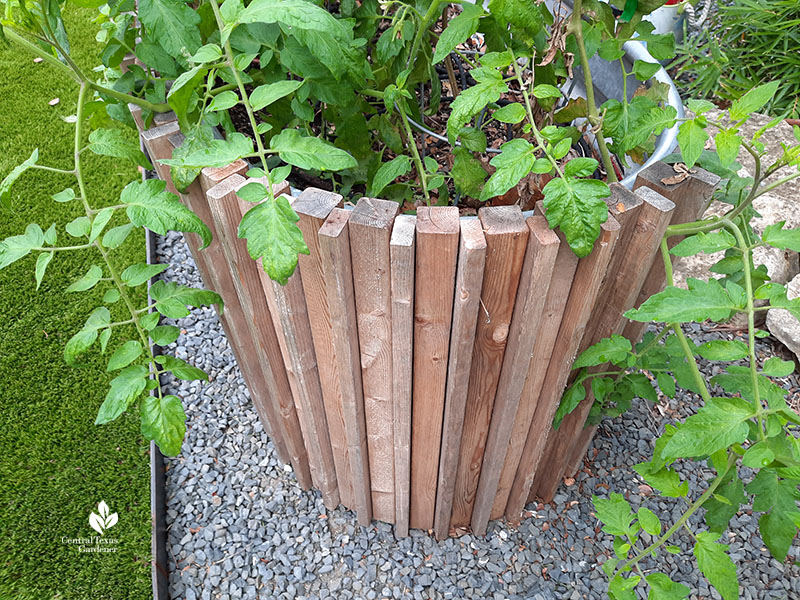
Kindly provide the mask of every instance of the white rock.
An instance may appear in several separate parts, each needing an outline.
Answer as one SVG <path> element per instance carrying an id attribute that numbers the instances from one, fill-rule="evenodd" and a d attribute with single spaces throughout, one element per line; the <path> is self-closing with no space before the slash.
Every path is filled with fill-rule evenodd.
<path id="1" fill-rule="evenodd" d="M 767 314 L 766 323 L 769 330 L 773 335 L 800 358 L 800 321 L 785 309 L 770 309 Z M 800 275 L 796 275 L 789 283 L 787 287 L 787 296 L 790 300 L 800 296 Z"/>

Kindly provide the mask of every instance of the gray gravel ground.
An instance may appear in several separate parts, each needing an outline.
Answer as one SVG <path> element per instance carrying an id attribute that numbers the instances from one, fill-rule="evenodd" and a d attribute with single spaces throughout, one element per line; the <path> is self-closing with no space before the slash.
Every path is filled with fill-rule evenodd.
<path id="1" fill-rule="evenodd" d="M 551 505 L 529 505 L 530 516 L 517 529 L 498 522 L 491 524 L 485 538 L 466 536 L 441 542 L 417 530 L 408 538 L 396 540 L 391 526 L 378 522 L 364 529 L 356 524 L 355 514 L 343 509 L 326 511 L 318 492 L 302 492 L 290 470 L 277 462 L 272 443 L 264 432 L 214 311 L 202 308 L 180 322 L 185 331 L 169 350 L 210 373 L 211 383 L 168 381 L 166 386 L 185 401 L 188 431 L 181 456 L 168 460 L 167 480 L 171 594 L 173 599 L 352 599 L 489 598 L 496 599 L 605 598 L 606 580 L 599 566 L 612 552 L 612 537 L 602 532 L 591 505 L 591 494 L 623 493 L 635 508 L 645 504 L 669 524 L 681 514 L 685 505 L 682 500 L 658 499 L 628 466 L 650 458 L 655 437 L 672 418 L 689 415 L 700 402 L 688 393 L 656 405 L 638 401 L 629 415 L 603 424 L 584 467 L 569 487 L 563 484 Z M 742 581 L 742 598 L 800 598 L 800 570 L 791 563 L 800 557 L 800 548 L 796 542 L 785 565 L 771 559 L 757 531 L 757 517 L 744 512 L 733 519 L 728 541 Z M 182 236 L 171 234 L 159 242 L 160 260 L 174 265 L 162 276 L 188 285 L 202 285 Z M 690 554 L 665 554 L 656 563 L 665 573 L 693 588 L 692 598 L 720 598 L 698 574 Z M 711 473 L 688 465 L 683 472 L 696 490 Z M 698 326 L 693 333 L 698 342 L 725 334 L 701 332 Z M 762 352 L 773 353 L 769 342 L 761 342 Z M 797 392 L 797 380 L 791 379 L 785 383 Z M 674 542 L 688 548 L 686 535 Z"/>

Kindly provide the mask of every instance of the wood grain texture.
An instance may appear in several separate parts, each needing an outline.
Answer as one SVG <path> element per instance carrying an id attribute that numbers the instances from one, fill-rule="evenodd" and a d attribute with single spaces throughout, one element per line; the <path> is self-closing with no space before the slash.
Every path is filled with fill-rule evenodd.
<path id="1" fill-rule="evenodd" d="M 595 307 L 596 326 L 590 341 L 585 347 L 596 343 L 605 337 L 622 332 L 628 321 L 621 315 L 632 306 L 649 272 L 641 266 L 649 263 L 649 257 L 658 255 L 663 234 L 671 220 L 675 204 L 648 187 L 640 187 L 633 192 L 643 203 L 633 228 L 634 236 L 627 242 L 624 253 L 616 249 L 609 272 L 610 276 L 600 292 L 605 301 L 603 311 Z M 562 475 L 575 473 L 596 430 L 596 426 L 583 426 L 594 399 L 591 386 L 587 385 L 587 396 L 576 411 L 580 428 L 564 420 L 565 433 L 572 427 L 573 442 Z M 607 371 L 608 364 L 590 368 L 594 372 Z M 549 489 L 542 487 L 542 494 L 548 493 Z M 623 227 L 629 227 L 627 222 Z"/>
<path id="2" fill-rule="evenodd" d="M 458 207 L 420 207 L 417 212 L 416 231 L 416 263 L 414 317 L 413 379 L 410 525 L 414 528 L 427 530 L 433 528 L 442 426 L 445 397 L 451 324 L 460 227 Z"/>
<path id="3" fill-rule="evenodd" d="M 448 368 L 436 497 L 434 528 L 437 539 L 444 539 L 449 533 L 469 380 L 478 319 L 487 245 L 480 221 L 476 219 L 463 219 L 460 223 L 460 237 L 448 363 Z"/>
<path id="4" fill-rule="evenodd" d="M 271 280 L 262 267 L 257 270 L 278 338 L 298 412 L 299 420 L 311 468 L 312 480 L 321 493 L 325 506 L 329 509 L 335 508 L 340 502 L 335 467 L 312 335 L 299 267 L 283 286 Z M 254 205 L 238 198 L 240 220 Z M 253 180 L 261 182 L 267 184 L 265 180 Z M 290 204 L 295 200 L 289 196 Z"/>
<path id="5" fill-rule="evenodd" d="M 330 303 L 331 335 L 334 355 L 339 373 L 338 381 L 350 469 L 354 509 L 357 514 L 359 523 L 365 527 L 372 519 L 372 507 L 366 425 L 362 385 L 350 245 L 347 224 L 351 211 L 334 208 L 318 232 L 321 258 L 326 281 L 328 298 L 336 300 Z"/>
<path id="6" fill-rule="evenodd" d="M 661 161 L 639 173 L 634 184 L 634 190 L 644 186 L 652 189 L 675 204 L 670 224 L 679 224 L 693 221 L 701 217 L 702 210 L 709 202 L 720 180 L 719 176 L 695 167 L 689 177 L 680 183 L 669 185 L 662 183 L 664 179 L 674 176 L 675 172 L 671 166 Z M 650 261 L 650 265 L 643 265 L 648 274 L 634 303 L 634 307 L 638 307 L 648 298 L 664 288 L 666 275 L 661 257 L 657 255 Z M 623 335 L 634 342 L 641 339 L 647 324 L 630 321 L 625 327 Z M 683 236 L 671 236 L 667 243 L 670 249 L 682 240 Z"/>
<path id="7" fill-rule="evenodd" d="M 462 527 L 469 525 L 481 470 L 483 455 L 498 384 L 528 238 L 528 229 L 519 207 L 515 206 L 481 207 L 479 215 L 487 242 L 487 254 L 481 296 L 482 306 L 478 318 L 461 443 L 451 526 Z"/>
<path id="8" fill-rule="evenodd" d="M 342 204 L 342 196 L 315 188 L 307 188 L 297 197 L 292 206 L 299 217 L 298 224 L 310 253 L 298 255 L 299 267 L 318 368 L 321 388 L 336 473 L 337 484 L 342 504 L 348 508 L 354 509 L 351 475 L 343 414 L 338 365 L 333 346 L 326 278 L 320 255 L 320 244 L 318 232 L 332 210 Z"/>
<path id="9" fill-rule="evenodd" d="M 415 233 L 417 217 L 413 215 L 399 215 L 395 220 L 390 241 L 391 281 L 392 354 L 393 372 L 395 509 L 395 532 L 398 537 L 408 536 L 411 496 L 411 436 L 414 312 L 414 289 L 416 238 Z"/>
<path id="10" fill-rule="evenodd" d="M 616 242 L 620 226 L 610 215 L 608 221 L 602 225 L 600 236 L 596 241 L 591 254 L 579 260 L 550 360 L 515 479 L 508 500 L 505 513 L 508 522 L 518 523 L 551 429 L 553 416 L 558 405 L 594 305 Z"/>
<path id="11" fill-rule="evenodd" d="M 358 202 L 348 222 L 358 325 L 359 342 L 369 455 L 373 513 L 375 519 L 393 523 L 395 514 L 393 405 L 392 400 L 392 358 L 390 240 L 393 223 L 399 208 L 398 203 L 370 198 L 362 198 Z"/>
<path id="12" fill-rule="evenodd" d="M 199 217 L 209 228 L 212 234 L 212 241 L 208 247 L 201 250 L 202 242 L 200 237 L 193 233 L 183 233 L 185 238 L 206 287 L 215 291 L 222 296 L 226 308 L 219 318 L 249 389 L 264 429 L 273 440 L 279 459 L 285 463 L 291 462 L 290 453 L 285 443 L 282 428 L 273 404 L 268 397 L 270 393 L 259 367 L 250 364 L 256 355 L 253 351 L 254 343 L 232 280 L 223 249 L 219 239 L 200 178 L 191 184 L 185 193 L 179 195 L 183 203 Z M 178 193 L 172 182 L 169 167 L 160 163 L 159 160 L 171 157 L 174 149 L 182 143 L 183 138 L 176 121 L 142 132 L 142 142 L 152 159 L 156 173 L 165 182 L 172 193 Z"/>
<path id="13" fill-rule="evenodd" d="M 207 190 L 206 196 L 218 235 L 225 254 L 227 266 L 243 312 L 243 320 L 249 329 L 254 348 L 247 347 L 248 357 L 257 360 L 252 370 L 261 372 L 268 393 L 263 398 L 278 419 L 291 462 L 299 482 L 304 489 L 311 488 L 312 482 L 309 461 L 299 421 L 278 338 L 261 281 L 259 265 L 249 257 L 245 240 L 239 239 L 237 233 L 241 215 L 236 190 L 247 182 L 241 175 L 232 175 Z"/>
<path id="14" fill-rule="evenodd" d="M 541 326 L 541 321 L 548 289 L 560 243 L 557 235 L 550 229 L 544 217 L 537 216 L 526 219 L 529 237 L 509 331 L 509 335 L 497 390 L 471 522 L 473 532 L 479 535 L 485 534 L 512 432 L 537 336 Z"/>
<path id="15" fill-rule="evenodd" d="M 500 476 L 490 518 L 494 519 L 501 518 L 504 514 L 510 491 L 514 481 L 539 398 L 560 325 L 578 262 L 578 258 L 570 248 L 562 234 L 557 234 L 559 238 L 559 245 L 540 323 L 540 329 L 534 346 L 512 432 L 506 451 L 505 459 Z M 537 216 L 543 218 L 540 209 Z"/>
<path id="16" fill-rule="evenodd" d="M 634 287 L 641 284 L 644 274 L 641 264 L 650 254 L 641 254 L 643 239 L 648 248 L 661 239 L 639 235 L 637 224 L 644 203 L 640 197 L 619 184 L 611 184 L 611 195 L 607 200 L 609 212 L 620 225 L 618 238 L 589 321 L 578 349 L 578 355 L 595 342 L 616 332 L 622 327 L 622 313 L 625 309 L 620 307 L 639 289 Z M 550 432 L 547 446 L 541 459 L 534 485 L 529 494 L 545 497 L 558 486 L 565 471 L 572 446 L 576 443 L 595 398 L 587 396 L 572 413 L 564 417 L 558 429 Z M 572 371 L 568 380 L 574 379 L 576 372 Z M 640 278 L 637 274 L 637 270 L 643 273 Z"/>

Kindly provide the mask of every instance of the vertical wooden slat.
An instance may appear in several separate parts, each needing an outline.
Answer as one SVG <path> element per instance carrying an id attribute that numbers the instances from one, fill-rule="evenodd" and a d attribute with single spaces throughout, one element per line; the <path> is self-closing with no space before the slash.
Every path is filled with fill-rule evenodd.
<path id="1" fill-rule="evenodd" d="M 447 371 L 447 364 L 460 227 L 458 207 L 420 207 L 417 212 L 416 231 L 417 252 L 416 256 L 414 325 L 411 478 L 411 498 L 410 523 L 412 528 L 429 529 L 433 527 Z"/>
<path id="2" fill-rule="evenodd" d="M 279 341 L 267 303 L 259 272 L 260 266 L 251 259 L 246 247 L 246 241 L 237 237 L 241 213 L 235 191 L 247 182 L 241 175 L 232 175 L 207 190 L 206 196 L 225 255 L 232 281 L 241 304 L 244 319 L 254 342 L 254 354 L 249 347 L 245 353 L 246 360 L 255 359 L 259 365 L 252 368 L 262 373 L 268 392 L 264 397 L 281 424 L 285 443 L 289 453 L 291 463 L 302 487 L 308 489 L 312 483 L 309 460 L 302 434 L 290 384 L 287 376 Z M 208 183 L 213 182 L 212 173 L 207 171 Z"/>
<path id="3" fill-rule="evenodd" d="M 360 524 L 368 525 L 372 518 L 372 508 L 366 426 L 361 374 L 349 236 L 347 224 L 351 211 L 334 208 L 318 232 L 321 258 L 326 281 L 328 298 L 334 299 L 329 305 L 330 311 L 332 344 L 338 372 L 339 395 L 342 402 L 342 413 L 346 438 L 352 485 L 353 502 Z"/>
<path id="4" fill-rule="evenodd" d="M 309 459 L 313 481 L 322 494 L 323 502 L 328 509 L 333 509 L 340 503 L 334 461 L 309 318 L 299 269 L 282 285 L 270 279 L 262 267 L 258 272 L 279 341 L 296 405 L 299 409 L 299 419 Z M 254 205 L 236 197 L 240 211 L 237 216 L 241 219 Z"/>
<path id="5" fill-rule="evenodd" d="M 460 239 L 449 350 L 448 367 L 435 509 L 434 528 L 437 539 L 444 539 L 449 533 L 466 402 L 479 309 L 480 298 L 486 257 L 486 241 L 480 221 L 476 219 L 465 219 L 460 221 Z"/>
<path id="6" fill-rule="evenodd" d="M 644 203 L 639 195 L 618 184 L 611 184 L 611 196 L 607 200 L 610 213 L 620 225 L 618 238 L 588 324 L 578 349 L 578 355 L 596 341 L 599 333 L 603 338 L 616 332 L 622 325 L 622 304 L 636 292 L 637 280 L 640 285 L 645 273 L 639 266 L 650 256 L 641 252 L 644 246 L 656 248 L 661 238 L 647 238 L 638 232 L 638 221 Z M 556 489 L 566 467 L 572 445 L 579 435 L 593 402 L 593 397 L 587 397 L 573 412 L 565 417 L 557 430 L 551 430 L 529 495 L 549 496 L 549 491 Z M 570 379 L 574 378 L 575 372 L 570 372 Z"/>
<path id="7" fill-rule="evenodd" d="M 350 467 L 343 417 L 338 368 L 332 344 L 331 321 L 325 275 L 321 260 L 318 232 L 333 208 L 341 205 L 342 197 L 337 194 L 314 188 L 308 188 L 297 197 L 292 206 L 299 217 L 298 224 L 310 253 L 300 254 L 298 258 L 301 278 L 319 373 L 320 382 L 341 503 L 348 508 L 354 509 Z M 334 302 L 340 301 L 334 297 Z"/>
<path id="8" fill-rule="evenodd" d="M 514 481 L 534 415 L 555 343 L 578 262 L 578 258 L 568 245 L 562 234 L 558 234 L 559 245 L 540 323 L 540 328 L 532 353 L 520 402 L 505 457 L 491 514 L 492 519 L 501 518 L 504 514 L 509 495 Z M 539 208 L 539 217 L 544 219 Z"/>
<path id="9" fill-rule="evenodd" d="M 519 522 L 520 516 L 531 487 L 555 412 L 568 378 L 571 367 L 588 322 L 619 232 L 619 224 L 611 216 L 602 226 L 600 234 L 590 255 L 579 260 L 553 350 L 518 469 L 509 497 L 505 513 L 508 520 L 514 523 Z"/>
<path id="10" fill-rule="evenodd" d="M 484 448 L 499 378 L 528 237 L 528 229 L 519 207 L 515 206 L 481 207 L 479 214 L 487 242 L 487 254 L 481 296 L 482 306 L 479 312 L 459 458 L 451 525 L 459 528 L 469 524 L 481 469 Z"/>
<path id="11" fill-rule="evenodd" d="M 390 239 L 393 222 L 399 208 L 398 203 L 370 198 L 362 198 L 358 202 L 349 220 L 349 228 L 358 328 L 369 455 L 373 513 L 375 518 L 390 523 L 394 522 L 395 506 L 394 475 L 394 448 L 392 386 L 391 291 L 390 262 Z"/>
<path id="12" fill-rule="evenodd" d="M 648 187 L 640 187 L 633 193 L 645 203 L 638 212 L 637 221 L 632 228 L 635 233 L 622 253 L 616 250 L 608 282 L 604 283 L 601 295 L 605 302 L 602 308 L 595 307 L 593 319 L 596 325 L 589 343 L 582 344 L 582 349 L 612 335 L 621 333 L 627 323 L 622 314 L 632 306 L 649 272 L 641 267 L 648 262 L 647 257 L 658 255 L 661 238 L 671 219 L 675 204 Z M 583 426 L 594 399 L 591 387 L 587 382 L 587 396 L 573 414 L 567 416 L 558 431 L 573 438 L 563 471 L 556 481 L 556 486 L 564 474 L 574 474 L 580 463 L 596 430 L 596 426 Z M 552 481 L 550 487 L 541 487 L 541 493 L 547 496 L 554 490 Z M 595 372 L 607 370 L 608 364 L 589 369 Z"/>
<path id="13" fill-rule="evenodd" d="M 676 184 L 666 184 L 662 181 L 674 176 L 675 172 L 669 164 L 659 162 L 638 173 L 634 186 L 634 190 L 644 186 L 651 188 L 675 204 L 670 224 L 690 222 L 700 218 L 704 207 L 708 204 L 721 177 L 698 168 L 693 169 L 688 178 Z M 655 255 L 648 265 L 642 265 L 648 274 L 633 305 L 637 307 L 648 298 L 664 288 L 666 276 L 663 263 L 659 255 Z M 626 324 L 623 335 L 634 343 L 641 339 L 647 324 L 630 321 Z M 684 238 L 680 236 L 673 236 L 668 239 L 668 247 L 672 248 Z"/>
<path id="14" fill-rule="evenodd" d="M 402 538 L 408 535 L 410 512 L 411 478 L 411 437 L 414 307 L 414 272 L 416 244 L 415 230 L 417 217 L 413 215 L 399 215 L 395 220 L 390 242 L 391 277 L 393 397 L 394 413 L 394 466 L 395 488 L 395 532 Z"/>
<path id="15" fill-rule="evenodd" d="M 225 255 L 206 199 L 202 175 L 199 181 L 194 181 L 180 198 L 211 230 L 212 241 L 209 247 L 201 250 L 201 240 L 196 234 L 188 233 L 184 235 L 205 285 L 220 294 L 225 302 L 226 308 L 219 318 L 251 394 L 252 399 L 265 430 L 272 439 L 280 460 L 285 463 L 291 462 L 291 454 L 285 442 L 285 437 L 273 400 L 269 398 L 270 390 L 259 369 L 252 366 L 254 343 L 225 259 Z M 160 159 L 171 158 L 174 148 L 182 142 L 183 137 L 176 122 L 170 122 L 142 132 L 142 141 L 152 159 L 157 175 L 166 182 L 167 189 L 173 193 L 179 194 L 172 181 L 169 167 L 160 163 Z M 245 161 L 238 161 L 218 171 L 226 176 L 246 169 Z"/>
<path id="16" fill-rule="evenodd" d="M 476 498 L 471 521 L 473 532 L 481 536 L 485 533 L 496 494 L 500 477 L 532 354 L 540 327 L 545 302 L 559 246 L 559 238 L 549 227 L 545 217 L 537 216 L 526 219 L 529 234 L 529 238 L 509 332 L 509 336 L 499 380 Z"/>

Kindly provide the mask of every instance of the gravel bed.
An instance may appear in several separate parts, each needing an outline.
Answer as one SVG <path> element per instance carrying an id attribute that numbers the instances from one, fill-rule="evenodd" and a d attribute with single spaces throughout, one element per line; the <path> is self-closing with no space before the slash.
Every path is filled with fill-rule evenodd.
<path id="1" fill-rule="evenodd" d="M 271 441 L 264 432 L 214 311 L 202 308 L 180 322 L 184 332 L 169 350 L 210 373 L 210 383 L 165 381 L 168 391 L 181 397 L 186 408 L 188 433 L 180 457 L 167 460 L 167 518 L 169 529 L 171 598 L 188 600 L 276 598 L 285 599 L 415 599 L 428 598 L 557 599 L 605 598 L 606 578 L 599 566 L 612 552 L 612 536 L 602 533 L 591 504 L 591 494 L 623 493 L 634 507 L 647 506 L 669 524 L 681 514 L 685 505 L 682 500 L 658 499 L 629 466 L 650 458 L 656 434 L 674 418 L 691 414 L 700 401 L 689 393 L 656 405 L 641 401 L 627 415 L 602 425 L 584 466 L 569 486 L 562 485 L 551 505 L 529 504 L 530 516 L 517 529 L 494 521 L 483 539 L 468 535 L 440 542 L 416 530 L 408 538 L 395 540 L 392 526 L 378 522 L 364 529 L 356 524 L 355 514 L 343 509 L 325 510 L 319 492 L 302 492 L 289 468 L 278 463 Z M 757 531 L 757 517 L 745 512 L 734 518 L 727 537 L 742 580 L 742 598 L 800 598 L 800 569 L 791 565 L 800 555 L 797 541 L 785 565 L 771 558 Z M 172 265 L 162 277 L 192 286 L 203 285 L 181 235 L 172 234 L 159 240 L 158 257 Z M 660 569 L 692 588 L 692 598 L 720 598 L 698 573 L 690 556 L 664 554 L 656 561 Z M 689 465 L 682 471 L 696 490 L 711 473 Z M 697 343 L 727 335 L 723 332 L 704 333 L 697 326 L 692 333 Z M 759 342 L 761 353 L 773 354 L 770 340 Z M 689 548 L 688 534 L 680 534 L 674 543 Z M 785 385 L 797 391 L 797 380 L 788 378 Z M 644 562 L 646 571 L 656 565 Z"/>

